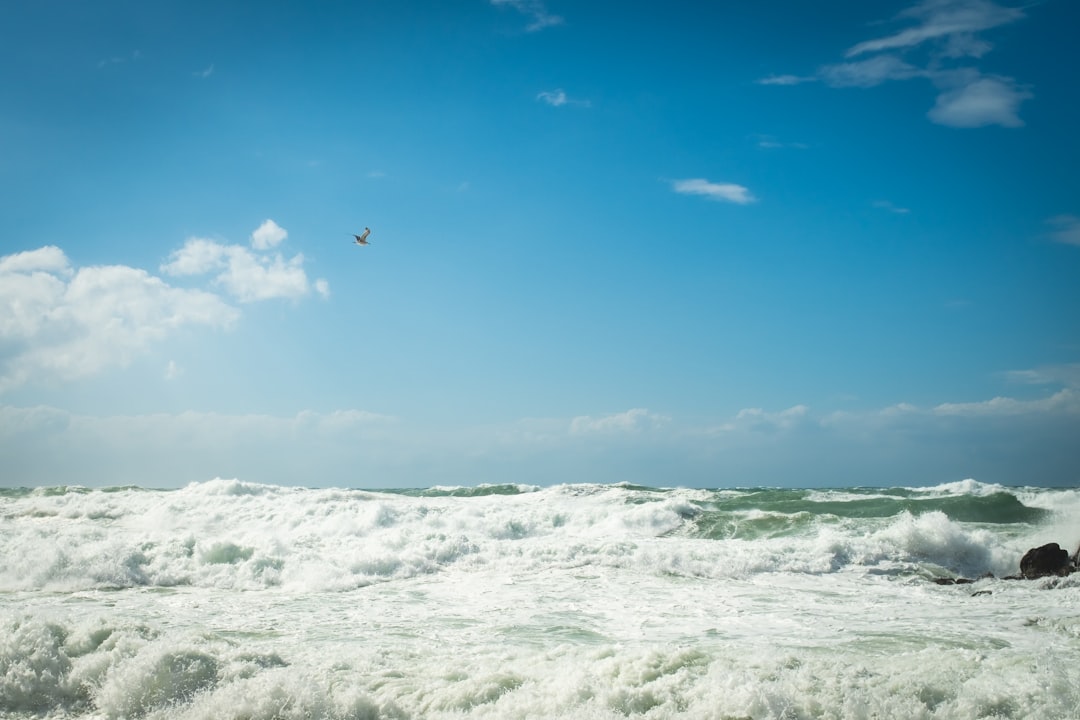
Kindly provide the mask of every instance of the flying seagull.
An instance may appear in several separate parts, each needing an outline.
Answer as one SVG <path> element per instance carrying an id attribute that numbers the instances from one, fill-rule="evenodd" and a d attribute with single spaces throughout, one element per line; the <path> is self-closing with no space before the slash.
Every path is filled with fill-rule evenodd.
<path id="1" fill-rule="evenodd" d="M 354 235 L 355 240 L 355 244 L 362 245 L 366 245 L 370 244 L 366 239 L 370 233 L 370 229 L 366 227 L 361 235 Z"/>

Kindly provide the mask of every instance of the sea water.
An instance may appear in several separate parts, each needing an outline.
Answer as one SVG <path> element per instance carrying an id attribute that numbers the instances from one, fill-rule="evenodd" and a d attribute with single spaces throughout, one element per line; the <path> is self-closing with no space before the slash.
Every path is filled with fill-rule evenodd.
<path id="1" fill-rule="evenodd" d="M 661 489 L 621 485 L 499 486 L 379 492 L 270 486 L 219 478 L 176 490 L 55 488 L 0 490 L 0 716 L 10 718 L 353 718 L 709 718 L 1080 718 L 1080 576 L 1010 581 L 1025 550 L 1052 540 L 1072 551 L 1080 540 L 1080 490 L 997 487 L 970 481 L 929 488 L 814 490 L 746 489 Z M 939 585 L 935 578 L 975 578 L 972 584 Z"/>

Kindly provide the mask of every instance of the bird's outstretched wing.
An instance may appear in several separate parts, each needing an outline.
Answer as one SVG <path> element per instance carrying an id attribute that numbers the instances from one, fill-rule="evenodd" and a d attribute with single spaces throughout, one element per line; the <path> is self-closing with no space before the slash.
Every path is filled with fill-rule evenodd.
<path id="1" fill-rule="evenodd" d="M 355 244 L 364 245 L 370 244 L 366 239 L 370 233 L 370 229 L 365 228 L 364 232 L 360 235 L 354 235 L 355 240 Z"/>

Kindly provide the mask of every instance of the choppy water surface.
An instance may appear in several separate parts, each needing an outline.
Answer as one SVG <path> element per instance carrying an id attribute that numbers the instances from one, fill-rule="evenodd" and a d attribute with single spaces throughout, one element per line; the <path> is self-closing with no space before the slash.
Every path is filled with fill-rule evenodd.
<path id="1" fill-rule="evenodd" d="M 666 490 L 627 486 L 488 487 L 385 492 L 300 489 L 216 479 L 177 490 L 51 488 L 0 491 L 0 717 L 188 718 L 1080 718 L 1080 575 L 1034 581 L 1005 580 L 1028 548 L 1054 540 L 1073 551 L 1080 540 L 1080 490 L 994 487 L 971 481 L 924 489 L 773 490 Z M 937 586 L 936 577 L 981 578 L 972 585 Z"/>

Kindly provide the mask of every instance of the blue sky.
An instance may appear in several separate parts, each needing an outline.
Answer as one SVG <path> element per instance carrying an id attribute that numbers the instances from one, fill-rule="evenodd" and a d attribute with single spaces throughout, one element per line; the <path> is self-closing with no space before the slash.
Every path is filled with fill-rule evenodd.
<path id="1" fill-rule="evenodd" d="M 0 31 L 0 416 L 0 483 L 175 486 L 220 476 L 259 482 L 374 487 L 501 482 L 634 482 L 655 485 L 921 485 L 969 478 L 1011 484 L 1080 483 L 1080 94 L 1079 5 L 1063 0 L 1016 5 L 978 0 L 836 2 L 607 3 L 510 0 L 363 2 L 41 2 L 8 7 Z M 372 230 L 368 248 L 351 243 L 365 226 Z"/>

